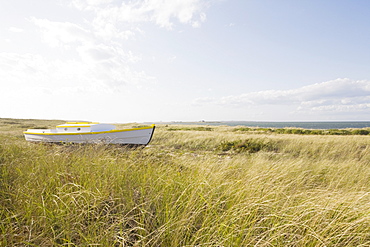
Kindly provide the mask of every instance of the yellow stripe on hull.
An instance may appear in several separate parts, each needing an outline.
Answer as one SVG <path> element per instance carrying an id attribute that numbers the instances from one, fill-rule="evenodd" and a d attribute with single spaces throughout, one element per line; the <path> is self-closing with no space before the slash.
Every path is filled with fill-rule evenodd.
<path id="1" fill-rule="evenodd" d="M 87 127 L 91 127 L 91 125 L 58 125 L 60 126 L 56 126 L 56 128 L 77 128 L 80 127 L 78 128 Z"/>

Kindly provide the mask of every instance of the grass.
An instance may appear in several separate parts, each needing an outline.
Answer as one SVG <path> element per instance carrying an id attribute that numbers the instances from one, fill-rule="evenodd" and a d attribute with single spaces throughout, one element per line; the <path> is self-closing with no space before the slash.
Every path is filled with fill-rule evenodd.
<path id="1" fill-rule="evenodd" d="M 136 149 L 106 145 L 51 145 L 27 143 L 22 135 L 25 125 L 51 127 L 64 121 L 48 121 L 0 119 L 0 246 L 216 246 L 370 246 L 370 137 L 361 135 L 314 135 L 263 133 L 236 131 L 237 127 L 157 126 L 153 139 L 149 146 Z"/>

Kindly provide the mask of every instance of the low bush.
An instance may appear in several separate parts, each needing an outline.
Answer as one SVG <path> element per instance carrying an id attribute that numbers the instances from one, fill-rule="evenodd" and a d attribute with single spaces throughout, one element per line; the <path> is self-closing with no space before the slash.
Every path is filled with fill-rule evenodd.
<path id="1" fill-rule="evenodd" d="M 239 153 L 244 152 L 251 153 L 255 153 L 261 151 L 261 150 L 270 151 L 273 149 L 274 145 L 268 142 L 264 141 L 260 139 L 246 139 L 244 140 L 228 141 L 224 141 L 220 143 L 218 149 L 222 151 L 231 151 Z"/>
<path id="2" fill-rule="evenodd" d="M 355 135 L 369 135 L 370 131 L 363 129 L 355 129 L 357 130 L 353 130 L 352 133 Z"/>

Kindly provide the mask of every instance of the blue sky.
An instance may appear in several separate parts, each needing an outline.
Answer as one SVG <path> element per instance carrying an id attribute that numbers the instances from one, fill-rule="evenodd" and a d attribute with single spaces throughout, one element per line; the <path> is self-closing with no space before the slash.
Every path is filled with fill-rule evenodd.
<path id="1" fill-rule="evenodd" d="M 73 0 L 41 1 L 13 0 L 0 3 L 0 117 L 84 120 L 107 122 L 179 121 L 220 120 L 277 121 L 370 120 L 370 2 L 363 0 L 350 1 L 336 0 L 300 0 L 140 0 L 133 1 L 103 0 Z"/>

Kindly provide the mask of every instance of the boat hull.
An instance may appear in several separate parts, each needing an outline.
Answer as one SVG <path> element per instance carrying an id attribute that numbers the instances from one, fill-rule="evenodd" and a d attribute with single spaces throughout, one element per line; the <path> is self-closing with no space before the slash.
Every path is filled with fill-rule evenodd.
<path id="1" fill-rule="evenodd" d="M 152 137 L 154 132 L 155 126 L 147 127 L 132 129 L 120 130 L 116 130 L 97 132 L 73 133 L 33 133 L 32 130 L 24 132 L 25 138 L 27 141 L 36 142 L 61 143 L 95 143 L 118 144 L 141 145 L 147 145 L 150 141 Z"/>

